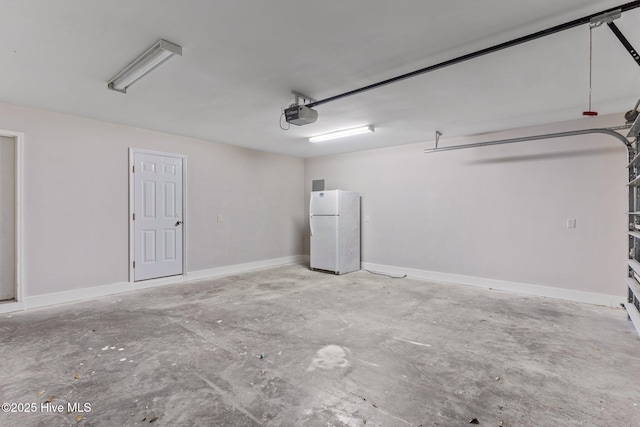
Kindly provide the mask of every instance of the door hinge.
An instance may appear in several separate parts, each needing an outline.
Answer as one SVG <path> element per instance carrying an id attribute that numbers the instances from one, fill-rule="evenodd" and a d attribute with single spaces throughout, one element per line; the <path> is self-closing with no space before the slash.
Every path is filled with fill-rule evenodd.
<path id="1" fill-rule="evenodd" d="M 132 168 L 132 173 L 135 173 L 135 165 L 133 165 Z"/>
<path id="2" fill-rule="evenodd" d="M 135 270 L 135 261 L 133 261 L 133 267 Z"/>
<path id="3" fill-rule="evenodd" d="M 133 213 L 132 219 L 135 221 L 135 213 Z"/>

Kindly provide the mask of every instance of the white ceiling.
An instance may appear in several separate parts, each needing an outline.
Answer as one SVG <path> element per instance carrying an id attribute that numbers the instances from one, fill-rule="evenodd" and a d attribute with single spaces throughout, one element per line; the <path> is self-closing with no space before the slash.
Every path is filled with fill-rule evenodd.
<path id="1" fill-rule="evenodd" d="M 587 107 L 588 87 L 589 29 L 583 26 L 421 76 L 317 107 L 320 116 L 316 123 L 283 131 L 279 125 L 280 113 L 292 100 L 291 89 L 322 99 L 619 5 L 625 0 L 472 0 L 320 0 L 135 0 L 88 1 L 84 0 L 0 0 L 2 23 L 0 29 L 0 102 L 24 105 L 300 157 L 309 157 L 433 140 L 435 129 L 444 132 L 444 138 L 578 118 Z M 603 114 L 629 110 L 640 95 L 640 69 L 606 26 L 594 29 L 593 109 Z M 161 37 L 183 47 L 183 57 L 175 57 L 131 87 L 126 95 L 107 90 L 105 82 Z M 368 124 L 376 125 L 376 133 L 311 145 L 306 138 L 313 135 Z M 640 8 L 624 14 L 616 23 L 635 47 L 640 48 Z"/>

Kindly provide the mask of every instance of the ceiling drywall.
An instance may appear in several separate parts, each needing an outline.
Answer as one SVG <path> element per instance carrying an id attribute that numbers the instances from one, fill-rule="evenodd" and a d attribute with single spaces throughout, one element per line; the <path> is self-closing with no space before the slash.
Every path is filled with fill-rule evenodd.
<path id="1" fill-rule="evenodd" d="M 368 0 L 214 0 L 123 0 L 95 1 L 77 0 L 0 0 L 3 21 L 0 29 L 0 102 L 29 106 L 300 157 L 309 157 L 433 140 L 435 129 L 444 133 L 443 138 L 578 118 L 587 107 L 589 80 L 589 28 L 583 26 L 421 76 L 317 107 L 320 119 L 313 124 L 281 131 L 279 123 L 282 109 L 292 102 L 291 89 L 322 99 L 616 6 L 622 1 L 550 0 L 404 0 L 400 1 Z M 640 95 L 640 69 L 606 26 L 593 30 L 593 109 L 603 114 L 629 110 Z M 183 52 L 131 87 L 126 95 L 106 89 L 106 81 L 161 37 L 182 46 Z M 308 143 L 308 136 L 368 124 L 376 126 L 376 133 L 320 144 Z M 634 9 L 615 22 L 631 42 L 640 49 L 640 9 Z"/>

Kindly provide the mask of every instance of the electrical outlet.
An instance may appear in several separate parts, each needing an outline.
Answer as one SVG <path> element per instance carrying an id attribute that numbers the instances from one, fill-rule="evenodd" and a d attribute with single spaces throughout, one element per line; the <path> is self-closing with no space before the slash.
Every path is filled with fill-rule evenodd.
<path id="1" fill-rule="evenodd" d="M 217 215 L 217 222 L 223 222 L 223 216 L 221 215 Z"/>
<path id="2" fill-rule="evenodd" d="M 576 228 L 576 219 L 567 219 L 566 223 L 566 227 L 570 229 L 572 229 Z"/>

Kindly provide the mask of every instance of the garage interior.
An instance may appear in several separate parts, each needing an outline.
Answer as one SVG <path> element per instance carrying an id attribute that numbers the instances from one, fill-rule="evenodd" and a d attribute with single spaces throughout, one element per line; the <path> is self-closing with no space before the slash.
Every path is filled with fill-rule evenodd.
<path id="1" fill-rule="evenodd" d="M 582 1 L 391 2 L 355 0 L 349 2 L 231 1 L 48 2 L 3 0 L 0 98 L 0 358 L 1 425 L 39 425 L 438 426 L 640 425 L 640 390 L 631 378 L 639 371 L 640 222 L 638 156 L 640 77 L 640 2 Z M 338 275 L 311 268 L 312 227 L 311 192 L 341 190 L 360 193 L 360 270 Z M 169 224 L 157 238 L 142 226 L 158 210 Z M 358 127 L 363 133 L 316 143 L 317 137 Z M 160 171 L 166 180 L 149 184 L 144 175 Z M 154 265 L 156 250 L 171 264 Z M 134 65 L 144 68 L 138 80 Z"/>

